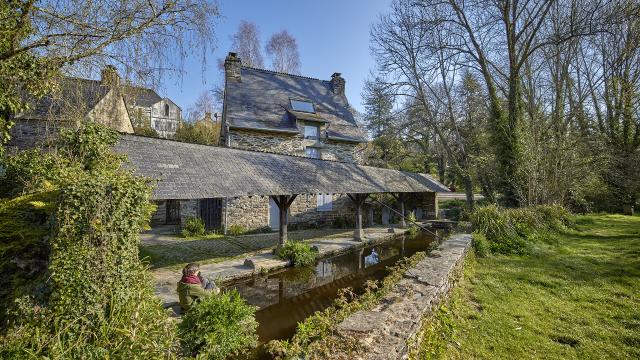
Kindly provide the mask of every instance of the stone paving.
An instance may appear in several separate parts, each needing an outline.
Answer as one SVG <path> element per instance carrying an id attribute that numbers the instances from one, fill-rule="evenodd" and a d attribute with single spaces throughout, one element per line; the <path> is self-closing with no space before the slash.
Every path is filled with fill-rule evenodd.
<path id="1" fill-rule="evenodd" d="M 190 250 L 199 243 L 212 242 L 219 246 L 218 251 L 207 248 L 207 257 L 226 256 L 235 252 L 240 255 L 246 252 L 246 256 L 236 256 L 232 259 L 216 263 L 201 265 L 202 274 L 218 283 L 222 283 L 250 276 L 257 272 L 266 271 L 272 271 L 283 268 L 289 265 L 287 261 L 280 260 L 272 253 L 278 239 L 271 234 L 262 234 L 266 236 L 237 237 L 211 240 L 196 240 L 186 241 L 175 236 L 156 234 L 142 234 L 141 239 L 142 247 L 168 247 L 172 253 L 175 247 L 176 252 L 172 254 L 176 259 L 180 258 L 178 246 L 184 251 L 188 245 Z M 366 242 L 355 241 L 350 235 L 351 231 L 341 230 L 331 232 L 327 235 L 304 240 L 319 250 L 319 257 L 324 257 L 376 242 L 380 242 L 402 233 L 401 229 L 384 227 L 365 228 Z M 181 276 L 181 268 L 174 266 L 158 267 L 151 270 L 156 282 L 156 292 L 166 305 L 177 302 L 176 285 Z M 292 232 L 289 236 L 296 238 L 296 233 Z M 261 250 L 255 251 L 258 246 Z"/>

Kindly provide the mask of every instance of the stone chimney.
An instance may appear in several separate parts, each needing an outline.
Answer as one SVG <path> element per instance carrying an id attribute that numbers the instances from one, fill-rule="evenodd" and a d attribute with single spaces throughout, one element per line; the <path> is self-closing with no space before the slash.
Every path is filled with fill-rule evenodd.
<path id="1" fill-rule="evenodd" d="M 331 82 L 333 94 L 345 96 L 345 83 L 346 85 L 345 79 L 341 77 L 341 74 L 336 72 L 331 77 Z"/>
<path id="2" fill-rule="evenodd" d="M 101 85 L 106 86 L 120 86 L 120 77 L 117 70 L 115 66 L 111 65 L 107 65 L 106 67 L 102 69 L 101 74 Z"/>
<path id="3" fill-rule="evenodd" d="M 241 81 L 241 59 L 237 55 L 237 54 L 233 52 L 229 52 L 226 58 L 224 63 L 225 75 L 225 80 L 234 80 Z"/>

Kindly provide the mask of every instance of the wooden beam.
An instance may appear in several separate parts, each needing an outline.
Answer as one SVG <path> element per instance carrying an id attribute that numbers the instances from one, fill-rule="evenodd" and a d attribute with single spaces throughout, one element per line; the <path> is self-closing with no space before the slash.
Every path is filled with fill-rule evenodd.
<path id="1" fill-rule="evenodd" d="M 288 210 L 291 205 L 297 196 L 297 194 L 292 195 L 274 195 L 270 196 L 274 201 L 278 207 L 279 211 L 279 239 L 278 248 L 279 248 L 285 245 L 288 239 Z"/>
<path id="2" fill-rule="evenodd" d="M 398 193 L 398 195 L 396 198 L 398 202 L 399 206 L 399 213 L 401 214 L 400 225 L 401 228 L 406 228 L 405 209 L 405 194 L 403 193 Z"/>

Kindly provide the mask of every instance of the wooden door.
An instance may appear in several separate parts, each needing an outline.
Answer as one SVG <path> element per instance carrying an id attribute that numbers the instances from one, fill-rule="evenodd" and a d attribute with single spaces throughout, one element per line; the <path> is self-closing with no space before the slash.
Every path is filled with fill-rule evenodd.
<path id="1" fill-rule="evenodd" d="M 222 199 L 218 198 L 210 198 L 206 199 L 200 199 L 200 216 L 204 222 L 206 230 L 208 230 L 221 228 L 222 222 Z"/>

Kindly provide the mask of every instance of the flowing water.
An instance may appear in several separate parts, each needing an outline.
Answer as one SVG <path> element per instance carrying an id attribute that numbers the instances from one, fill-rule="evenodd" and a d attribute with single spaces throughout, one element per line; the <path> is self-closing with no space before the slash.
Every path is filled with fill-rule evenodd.
<path id="1" fill-rule="evenodd" d="M 417 252 L 427 250 L 434 239 L 433 235 L 420 231 L 416 236 L 400 235 L 380 244 L 369 246 L 332 257 L 320 259 L 313 268 L 290 268 L 264 276 L 260 276 L 227 285 L 227 289 L 235 288 L 250 303 L 259 307 L 255 317 L 259 324 L 258 328 L 259 342 L 264 343 L 274 339 L 288 339 L 294 334 L 297 324 L 317 311 L 323 310 L 330 306 L 341 288 L 352 287 L 356 292 L 361 292 L 367 280 L 378 280 L 384 278 L 388 273 L 387 267 L 393 265 L 403 257 L 409 257 Z"/>

